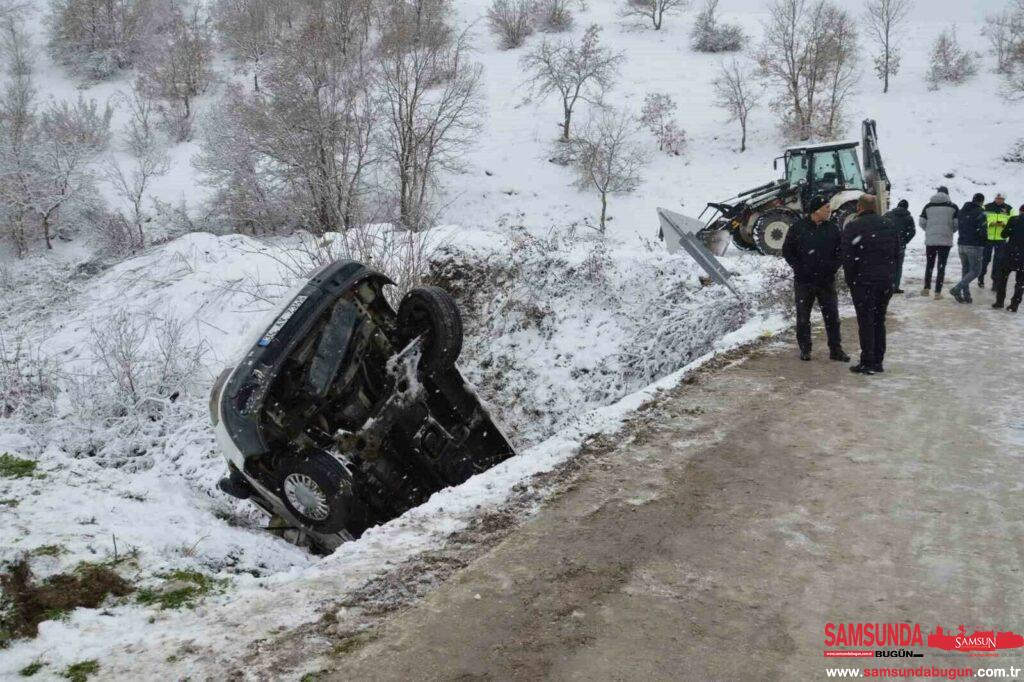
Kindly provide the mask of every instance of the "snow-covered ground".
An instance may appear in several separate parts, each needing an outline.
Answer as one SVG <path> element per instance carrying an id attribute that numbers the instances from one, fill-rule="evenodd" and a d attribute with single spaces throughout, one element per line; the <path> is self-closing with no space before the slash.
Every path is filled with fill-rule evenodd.
<path id="1" fill-rule="evenodd" d="M 214 677 L 254 642 L 318 617 L 323 606 L 377 574 L 439 543 L 482 510 L 498 507 L 517 484 L 571 456 L 587 433 L 612 429 L 662 382 L 679 381 L 680 371 L 713 352 L 786 326 L 773 307 L 788 291 L 779 262 L 730 251 L 724 262 L 737 274 L 744 301 L 700 282 L 698 268 L 684 257 L 667 255 L 655 241 L 657 205 L 696 215 L 705 203 L 775 178 L 771 162 L 783 146 L 767 107 L 753 112 L 747 153 L 738 154 L 738 131 L 712 103 L 711 81 L 721 57 L 697 54 L 688 47 L 692 14 L 669 17 L 660 33 L 617 17 L 613 0 L 589 0 L 574 30 L 598 22 L 603 40 L 626 54 L 620 79 L 608 96 L 609 103 L 637 111 L 646 92 L 667 92 L 676 99 L 689 144 L 683 157 L 665 156 L 648 140 L 652 160 L 637 193 L 612 199 L 607 242 L 585 227 L 597 215 L 597 198 L 572 188 L 568 169 L 548 162 L 560 111 L 554 100 L 529 101 L 518 61 L 524 50 L 501 51 L 483 28 L 483 0 L 458 0 L 460 22 L 475 25 L 477 57 L 484 65 L 487 124 L 461 175 L 447 182 L 445 227 L 434 230 L 435 276 L 458 294 L 469 322 L 462 367 L 511 432 L 520 455 L 321 559 L 259 530 L 259 515 L 214 488 L 224 469 L 208 428 L 204 395 L 212 378 L 234 355 L 239 341 L 298 274 L 281 265 L 294 245 L 288 238 L 265 243 L 236 235 L 189 234 L 97 274 L 75 269 L 88 255 L 82 243 L 61 244 L 58 252 L 20 262 L 0 261 L 0 323 L 5 344 L 38 351 L 44 366 L 59 367 L 66 383 L 43 415 L 0 418 L 0 451 L 37 461 L 37 476 L 0 480 L 0 562 L 36 551 L 31 566 L 41 578 L 81 562 L 130 555 L 129 576 L 141 586 L 157 586 L 174 570 L 197 570 L 228 582 L 190 610 L 160 610 L 128 600 L 103 610 L 84 610 L 41 626 L 39 636 L 0 651 L 0 678 L 40 659 L 49 675 L 78 660 L 98 659 L 106 678 Z M 975 191 L 1004 190 L 1012 202 L 1024 202 L 1024 166 L 1002 163 L 1000 155 L 1024 130 L 1024 108 L 992 98 L 999 78 L 986 65 L 972 83 L 932 92 L 924 84 L 927 54 L 933 36 L 955 20 L 963 43 L 984 50 L 979 33 L 982 3 L 919 6 L 904 38 L 904 68 L 885 97 L 866 63 L 860 89 L 849 109 L 849 137 L 857 138 L 861 119 L 876 118 L 895 199 L 907 198 L 915 215 L 939 183 L 948 185 L 958 204 Z M 166 419 L 97 423 L 93 418 L 107 393 L 96 360 L 96 337 L 120 319 L 148 325 L 144 345 L 156 343 L 155 324 L 180 322 L 202 365 L 194 391 L 162 406 Z M 163 200 L 200 202 L 205 193 L 189 163 L 194 144 L 173 149 L 174 170 L 159 183 Z M 73 97 L 78 87 L 40 51 L 36 71 L 43 96 Z M 753 0 L 724 1 L 722 17 L 759 36 L 764 7 Z M 108 98 L 128 84 L 128 77 L 83 89 L 86 97 Z M 921 266 L 919 238 L 908 256 L 909 275 Z"/>

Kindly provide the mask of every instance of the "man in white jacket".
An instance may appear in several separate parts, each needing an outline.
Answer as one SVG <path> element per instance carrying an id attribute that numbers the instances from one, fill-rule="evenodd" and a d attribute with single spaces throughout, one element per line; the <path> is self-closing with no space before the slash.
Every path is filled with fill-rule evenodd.
<path id="1" fill-rule="evenodd" d="M 919 226 L 925 231 L 926 259 L 925 279 L 922 295 L 928 296 L 931 291 L 933 268 L 936 272 L 935 277 L 934 298 L 937 300 L 943 298 L 941 292 L 944 280 L 946 263 L 953 243 L 953 236 L 956 230 L 959 210 L 950 200 L 948 188 L 940 186 L 937 192 L 925 206 L 919 218 Z"/>

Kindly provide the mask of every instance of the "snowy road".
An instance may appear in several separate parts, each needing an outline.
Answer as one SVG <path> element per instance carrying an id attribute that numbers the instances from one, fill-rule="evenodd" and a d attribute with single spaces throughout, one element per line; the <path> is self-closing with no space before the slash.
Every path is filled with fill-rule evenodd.
<path id="1" fill-rule="evenodd" d="M 824 343 L 818 338 L 815 362 L 800 363 L 791 345 L 774 344 L 742 362 L 701 376 L 697 383 L 681 386 L 659 409 L 654 426 L 635 428 L 631 441 L 589 460 L 578 480 L 534 518 L 415 607 L 399 615 L 336 659 L 336 679 L 598 679 L 785 680 L 825 678 L 824 625 L 830 622 L 920 622 L 924 636 L 936 626 L 1024 631 L 1022 556 L 1024 545 L 1024 406 L 1023 317 L 991 309 L 989 292 L 978 292 L 972 307 L 911 296 L 894 301 L 887 374 L 869 378 L 850 375 L 845 365 L 822 360 Z M 1022 664 L 1014 655 L 989 660 L 928 652 L 922 662 L 933 665 Z M 856 348 L 855 327 L 847 319 L 843 330 L 851 354 Z"/>

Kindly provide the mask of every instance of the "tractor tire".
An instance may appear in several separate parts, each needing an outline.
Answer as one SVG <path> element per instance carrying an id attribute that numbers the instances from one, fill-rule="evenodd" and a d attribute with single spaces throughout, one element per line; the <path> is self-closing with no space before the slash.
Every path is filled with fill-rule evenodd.
<path id="1" fill-rule="evenodd" d="M 302 454 L 284 458 L 277 469 L 279 497 L 288 510 L 303 527 L 321 534 L 330 534 L 346 530 L 356 538 L 370 525 L 369 512 L 355 492 L 355 485 L 350 473 L 335 457 L 324 451 L 314 450 Z"/>
<path id="2" fill-rule="evenodd" d="M 844 229 L 846 225 L 852 218 L 856 216 L 856 201 L 849 201 L 837 208 L 833 215 L 833 220 L 841 231 Z"/>
<path id="3" fill-rule="evenodd" d="M 738 248 L 745 251 L 757 251 L 759 250 L 757 245 L 746 238 L 741 230 L 732 230 L 731 232 L 733 244 Z"/>
<path id="4" fill-rule="evenodd" d="M 423 337 L 423 346 L 420 367 L 427 373 L 443 372 L 453 367 L 461 352 L 463 341 L 463 322 L 457 305 L 447 291 L 438 287 L 429 286 L 413 289 L 401 300 L 398 312 L 398 328 L 405 344 L 419 337 Z"/>
<path id="5" fill-rule="evenodd" d="M 753 230 L 755 242 L 759 251 L 765 255 L 781 256 L 784 242 L 790 228 L 797 220 L 798 216 L 792 211 L 785 209 L 770 209 L 761 214 L 756 220 Z"/>

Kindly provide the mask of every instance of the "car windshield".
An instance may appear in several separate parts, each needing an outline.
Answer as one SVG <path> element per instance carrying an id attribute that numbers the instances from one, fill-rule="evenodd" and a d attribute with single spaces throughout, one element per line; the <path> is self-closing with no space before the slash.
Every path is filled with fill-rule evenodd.
<path id="1" fill-rule="evenodd" d="M 813 182 L 816 184 L 829 184 L 834 185 L 840 183 L 838 164 L 838 160 L 834 151 L 818 152 L 813 155 Z"/>

